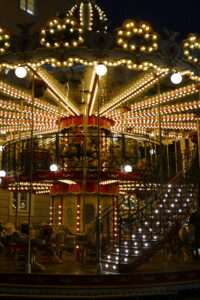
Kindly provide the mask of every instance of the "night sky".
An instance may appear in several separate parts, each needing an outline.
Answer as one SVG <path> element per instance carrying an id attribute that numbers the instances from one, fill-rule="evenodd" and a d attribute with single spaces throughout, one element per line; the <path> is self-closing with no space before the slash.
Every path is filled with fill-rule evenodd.
<path id="1" fill-rule="evenodd" d="M 131 18 L 150 22 L 156 32 L 162 32 L 163 28 L 166 28 L 171 31 L 179 32 L 181 37 L 185 37 L 187 33 L 200 33 L 200 3 L 195 5 L 196 0 L 187 1 L 173 0 L 150 0 L 152 1 L 146 0 L 96 0 L 96 3 L 100 5 L 106 11 L 108 16 L 112 21 L 110 25 L 113 27 L 117 27 L 121 25 L 124 19 Z"/>

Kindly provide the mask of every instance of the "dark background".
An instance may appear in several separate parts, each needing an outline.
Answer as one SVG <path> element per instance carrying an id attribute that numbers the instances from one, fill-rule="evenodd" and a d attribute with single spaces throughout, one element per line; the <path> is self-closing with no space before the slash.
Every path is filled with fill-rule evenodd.
<path id="1" fill-rule="evenodd" d="M 124 19 L 130 18 L 138 20 L 146 21 L 150 22 L 156 32 L 162 32 L 163 28 L 166 28 L 171 31 L 179 32 L 181 37 L 185 37 L 189 33 L 200 33 L 200 2 L 198 5 L 198 1 L 192 0 L 188 1 L 184 0 L 180 1 L 174 0 L 175 1 L 169 0 L 118 0 L 96 0 L 97 4 L 103 8 L 111 21 L 110 28 L 114 28 L 120 26 Z"/>

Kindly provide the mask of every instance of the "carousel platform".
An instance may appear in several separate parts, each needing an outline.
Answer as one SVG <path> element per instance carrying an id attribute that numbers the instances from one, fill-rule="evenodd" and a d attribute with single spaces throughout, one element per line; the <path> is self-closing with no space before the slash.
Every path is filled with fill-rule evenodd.
<path id="1" fill-rule="evenodd" d="M 196 298 L 191 298 L 200 293 L 200 270 L 193 270 L 195 271 L 179 272 L 151 273 L 143 273 L 128 275 L 86 275 L 36 274 L 0 274 L 0 298 L 3 299 L 23 298 L 30 299 L 107 299 L 132 299 L 136 297 L 138 299 L 149 296 L 154 297 L 158 296 L 167 297 L 167 299 L 198 299 Z M 187 294 L 189 298 L 185 298 Z"/>
<path id="2" fill-rule="evenodd" d="M 64 256 L 62 264 L 45 263 L 45 270 L 33 270 L 33 274 L 28 274 L 23 271 L 17 271 L 11 261 L 9 265 L 7 260 L 1 258 L 0 291 L 0 299 L 24 299 L 95 299 L 139 299 L 145 297 L 157 297 L 161 296 L 168 299 L 199 299 L 194 297 L 200 293 L 200 260 L 193 260 L 182 263 L 177 260 L 168 261 L 164 260 L 159 262 L 159 257 L 156 257 L 150 262 L 131 274 L 98 274 L 96 266 L 88 263 L 86 264 L 73 261 L 69 254 Z"/>

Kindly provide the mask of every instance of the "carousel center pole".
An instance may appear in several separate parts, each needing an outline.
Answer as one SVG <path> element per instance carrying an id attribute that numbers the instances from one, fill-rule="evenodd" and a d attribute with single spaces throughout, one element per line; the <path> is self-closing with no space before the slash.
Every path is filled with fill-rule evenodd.
<path id="1" fill-rule="evenodd" d="M 97 273 L 101 273 L 101 233 L 100 214 L 100 210 L 99 212 L 100 204 L 100 181 L 100 130 L 99 117 L 100 119 L 99 110 L 100 105 L 99 101 L 99 97 L 97 101 L 98 108 L 97 106 L 98 114 L 98 118 L 97 137 L 97 219 L 96 238 L 96 246 L 97 264 Z M 100 79 L 98 75 L 98 84 L 100 87 Z M 101 89 L 100 92 L 101 94 Z"/>
<path id="2" fill-rule="evenodd" d="M 32 75 L 32 97 L 31 116 L 31 123 L 30 142 L 30 161 L 29 180 L 30 187 L 29 192 L 29 197 L 28 216 L 28 240 L 27 259 L 27 273 L 30 274 L 32 270 L 31 269 L 31 225 L 31 219 L 32 203 L 33 181 L 33 143 L 34 123 L 34 107 L 35 87 L 35 76 L 33 72 Z"/>

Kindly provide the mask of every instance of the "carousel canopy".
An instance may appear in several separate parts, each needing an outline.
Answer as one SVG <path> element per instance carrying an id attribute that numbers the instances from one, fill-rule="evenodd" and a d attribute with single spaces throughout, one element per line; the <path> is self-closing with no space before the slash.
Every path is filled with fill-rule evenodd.
<path id="1" fill-rule="evenodd" d="M 159 34 L 146 22 L 133 19 L 125 20 L 121 27 L 109 32 L 107 25 L 108 20 L 103 10 L 92 0 L 79 1 L 66 13 L 49 20 L 33 40 L 29 40 L 28 44 L 22 49 L 19 36 L 13 36 L 1 27 L 0 32 L 0 111 L 1 138 L 5 141 L 28 135 L 32 125 L 35 136 L 51 132 L 59 131 L 59 120 L 64 117 L 91 116 L 105 117 L 113 121 L 111 129 L 112 133 L 155 137 L 159 135 L 159 128 L 162 128 L 162 136 L 168 138 L 177 138 L 181 136 L 186 136 L 196 131 L 200 105 L 199 92 L 200 75 L 199 70 L 199 62 L 200 37 L 195 34 L 190 34 L 181 42 L 176 42 L 176 35 L 172 33 Z M 26 68 L 28 75 L 24 78 L 16 78 L 16 71 L 18 67 Z"/>

